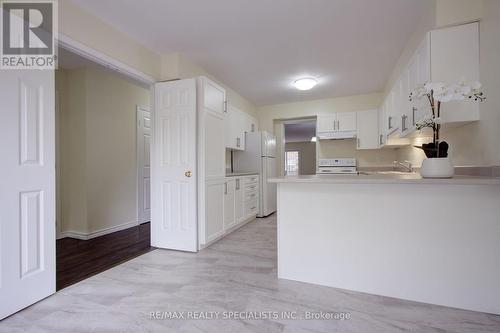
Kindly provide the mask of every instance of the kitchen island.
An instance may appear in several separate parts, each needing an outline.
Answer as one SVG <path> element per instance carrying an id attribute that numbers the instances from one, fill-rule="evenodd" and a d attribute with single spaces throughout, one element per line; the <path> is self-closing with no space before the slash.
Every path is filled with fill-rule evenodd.
<path id="1" fill-rule="evenodd" d="M 278 183 L 278 277 L 361 292 L 485 312 L 500 314 L 500 178 L 458 177 L 450 179 L 423 179 L 417 174 L 389 174 L 302 176 L 270 179 L 270 182 Z"/>

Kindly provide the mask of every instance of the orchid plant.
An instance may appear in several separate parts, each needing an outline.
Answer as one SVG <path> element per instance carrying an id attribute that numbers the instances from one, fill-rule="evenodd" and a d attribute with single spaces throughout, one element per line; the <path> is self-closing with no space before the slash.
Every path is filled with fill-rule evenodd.
<path id="1" fill-rule="evenodd" d="M 418 99 L 427 98 L 430 104 L 432 113 L 428 115 L 420 122 L 416 124 L 417 131 L 426 128 L 431 128 L 433 131 L 433 142 L 415 147 L 423 150 L 428 158 L 447 157 L 449 145 L 444 141 L 440 142 L 440 132 L 442 123 L 441 114 L 441 104 L 452 101 L 458 101 L 468 99 L 483 102 L 486 98 L 481 90 L 481 84 L 477 82 L 468 83 L 463 79 L 457 83 L 447 86 L 443 83 L 437 82 L 429 82 L 416 88 L 409 96 L 409 100 L 413 101 Z"/>

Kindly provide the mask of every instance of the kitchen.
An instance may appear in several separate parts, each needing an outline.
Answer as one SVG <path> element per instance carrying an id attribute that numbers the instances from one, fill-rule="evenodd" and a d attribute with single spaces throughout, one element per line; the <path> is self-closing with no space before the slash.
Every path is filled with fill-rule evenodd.
<path id="1" fill-rule="evenodd" d="M 0 282 L 0 331 L 32 330 L 69 331 L 210 331 L 425 332 L 498 332 L 500 325 L 499 210 L 500 194 L 500 71 L 499 60 L 500 3 L 496 0 L 375 0 L 177 1 L 62 0 L 57 2 L 60 34 L 52 41 L 128 80 L 138 81 L 151 99 L 126 131 L 119 120 L 89 106 L 94 124 L 115 139 L 126 133 L 138 144 L 127 147 L 134 168 L 143 170 L 123 176 L 151 200 L 137 198 L 125 207 L 151 212 L 149 251 L 59 291 L 55 291 L 56 184 L 53 165 L 57 165 L 57 97 L 52 70 L 1 70 L 2 169 L 8 176 L 0 188 Z M 240 315 L 226 320 L 162 320 L 153 314 L 169 311 L 176 313 L 216 312 Z M 107 204 L 94 195 L 84 194 L 86 201 L 99 202 L 104 218 L 120 204 Z M 269 312 L 289 315 L 254 320 L 244 314 Z M 95 160 L 109 166 L 115 150 L 95 156 Z M 94 132 L 89 131 L 90 147 L 101 147 Z M 125 165 L 119 162 L 110 172 L 117 177 Z M 79 157 L 89 149 L 70 149 Z M 325 320 L 322 312 L 339 319 Z M 306 312 L 320 316 L 303 318 Z M 120 187 L 124 180 L 112 181 Z"/>

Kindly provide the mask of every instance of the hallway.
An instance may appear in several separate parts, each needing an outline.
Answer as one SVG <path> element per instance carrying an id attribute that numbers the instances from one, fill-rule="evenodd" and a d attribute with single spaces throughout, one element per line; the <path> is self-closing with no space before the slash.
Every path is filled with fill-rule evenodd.
<path id="1" fill-rule="evenodd" d="M 254 221 L 197 254 L 160 250 L 155 250 L 73 285 L 1 322 L 0 332 L 197 332 L 399 332 L 403 331 L 422 332 L 498 332 L 500 328 L 500 317 L 358 293 L 284 280 L 276 279 L 276 215 Z M 222 313 L 232 311 L 248 316 L 248 312 L 256 313 L 269 312 L 289 312 L 302 316 L 307 312 L 322 313 L 344 313 L 349 316 L 349 320 L 285 320 L 281 318 L 265 320 L 246 319 L 234 320 L 177 320 L 162 318 L 164 312 L 182 312 L 206 311 Z M 156 319 L 152 319 L 151 312 L 158 312 Z"/>

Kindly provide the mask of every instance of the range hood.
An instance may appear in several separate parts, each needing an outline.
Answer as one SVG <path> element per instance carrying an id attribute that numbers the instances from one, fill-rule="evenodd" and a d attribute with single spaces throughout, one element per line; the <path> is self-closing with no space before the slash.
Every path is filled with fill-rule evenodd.
<path id="1" fill-rule="evenodd" d="M 317 138 L 320 140 L 336 140 L 347 139 L 356 138 L 357 136 L 357 131 L 355 130 L 353 131 L 345 131 L 325 132 L 317 133 Z"/>

